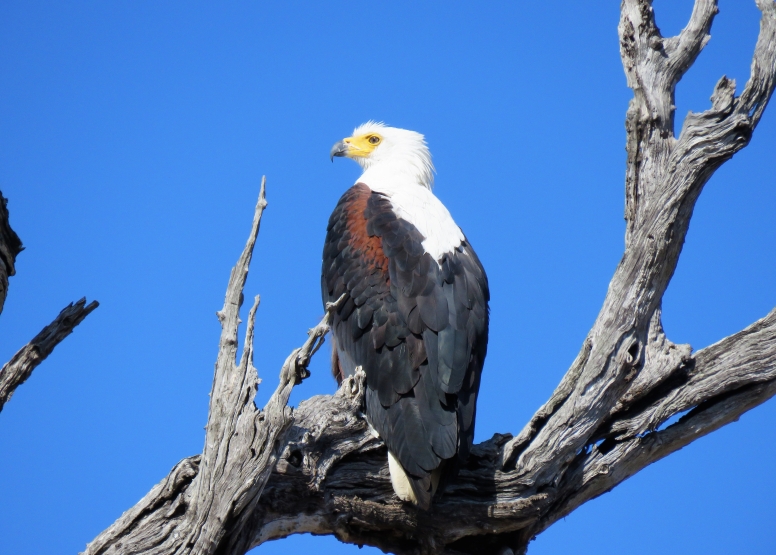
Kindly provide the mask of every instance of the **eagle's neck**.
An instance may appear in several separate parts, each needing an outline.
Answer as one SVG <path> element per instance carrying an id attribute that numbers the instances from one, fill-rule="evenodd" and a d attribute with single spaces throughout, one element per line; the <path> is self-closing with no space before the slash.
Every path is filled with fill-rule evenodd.
<path id="1" fill-rule="evenodd" d="M 373 182 L 388 183 L 392 186 L 402 185 L 411 186 L 421 186 L 431 191 L 433 184 L 433 166 L 428 148 L 403 148 L 398 145 L 392 145 L 389 151 L 382 153 L 379 157 L 355 158 L 364 170 L 364 172 L 357 182 Z"/>

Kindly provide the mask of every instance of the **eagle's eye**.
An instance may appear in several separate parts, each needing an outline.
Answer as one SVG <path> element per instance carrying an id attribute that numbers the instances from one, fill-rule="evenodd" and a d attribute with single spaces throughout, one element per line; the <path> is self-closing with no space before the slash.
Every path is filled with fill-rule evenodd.
<path id="1" fill-rule="evenodd" d="M 378 136 L 374 136 L 374 135 L 368 138 L 369 143 L 373 145 L 375 145 L 379 143 L 380 142 L 380 138 Z"/>

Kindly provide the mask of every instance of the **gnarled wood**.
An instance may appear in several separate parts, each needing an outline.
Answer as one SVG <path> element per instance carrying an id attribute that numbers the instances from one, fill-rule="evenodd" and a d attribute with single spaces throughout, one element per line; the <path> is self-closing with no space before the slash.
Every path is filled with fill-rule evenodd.
<path id="1" fill-rule="evenodd" d="M 409 554 L 453 553 L 506 554 L 526 552 L 530 539 L 585 502 L 605 492 L 648 465 L 729 422 L 776 393 L 776 311 L 742 331 L 700 351 L 670 342 L 661 325 L 661 301 L 677 264 L 697 197 L 714 171 L 749 142 L 776 83 L 776 4 L 771 0 L 756 1 L 763 14 L 749 80 L 740 96 L 735 95 L 735 83 L 723 77 L 714 89 L 709 110 L 686 117 L 678 137 L 674 132 L 674 87 L 706 44 L 718 4 L 713 0 L 697 0 L 688 26 L 676 37 L 661 37 L 648 0 L 623 0 L 619 26 L 621 53 L 627 80 L 635 95 L 626 114 L 627 143 L 625 251 L 612 279 L 603 306 L 578 355 L 554 393 L 516 437 L 499 434 L 477 446 L 459 476 L 427 513 L 397 500 L 390 485 L 384 444 L 371 433 L 362 415 L 364 373 L 346 381 L 334 396 L 318 396 L 304 402 L 294 411 L 285 406 L 290 388 L 315 347 L 310 347 L 303 362 L 296 350 L 285 364 L 279 389 L 262 412 L 252 407 L 256 381 L 248 349 L 240 365 L 232 365 L 236 352 L 237 310 L 250 254 L 244 256 L 232 275 L 222 318 L 223 329 L 204 454 L 182 462 L 138 504 L 88 546 L 86 553 L 213 553 L 242 555 L 248 548 L 295 533 L 333 534 L 343 541 Z M 325 334 L 325 319 L 313 339 Z M 684 413 L 675 423 L 663 428 L 670 419 Z"/>

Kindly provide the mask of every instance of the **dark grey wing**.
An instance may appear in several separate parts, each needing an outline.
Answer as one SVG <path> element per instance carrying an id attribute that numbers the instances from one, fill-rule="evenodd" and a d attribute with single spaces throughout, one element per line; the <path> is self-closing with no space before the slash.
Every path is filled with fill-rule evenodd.
<path id="1" fill-rule="evenodd" d="M 455 472 L 457 460 L 465 460 L 473 440 L 476 399 L 487 345 L 489 297 L 487 279 L 477 256 L 466 242 L 437 262 L 422 248 L 424 238 L 412 224 L 397 217 L 387 197 L 371 192 L 364 203 L 364 189 L 356 202 L 352 188 L 341 200 L 330 221 L 324 253 L 323 284 L 324 302 L 337 299 L 344 291 L 349 297 L 334 318 L 333 330 L 340 372 L 347 376 L 360 364 L 367 374 L 366 411 L 370 422 L 409 475 L 420 506 L 428 509 L 431 499 L 431 472 L 450 460 L 446 470 Z M 364 227 L 360 223 L 354 212 L 363 215 Z"/>

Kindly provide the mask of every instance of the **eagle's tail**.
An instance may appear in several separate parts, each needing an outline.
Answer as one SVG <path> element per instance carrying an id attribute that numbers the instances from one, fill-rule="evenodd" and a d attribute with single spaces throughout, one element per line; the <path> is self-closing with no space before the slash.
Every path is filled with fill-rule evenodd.
<path id="1" fill-rule="evenodd" d="M 397 458 L 388 450 L 389 471 L 393 488 L 398 497 L 406 502 L 410 502 L 424 510 L 430 510 L 432 499 L 437 490 L 442 473 L 443 467 L 441 466 L 433 471 L 428 475 L 421 478 L 408 474 L 401 465 Z"/>

